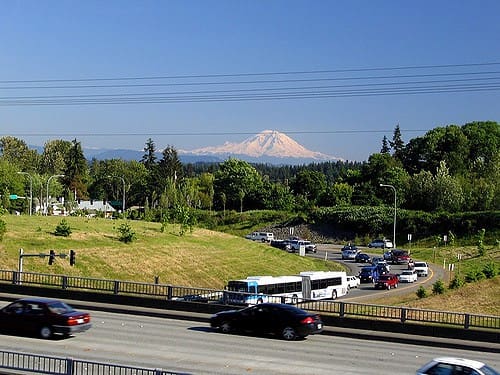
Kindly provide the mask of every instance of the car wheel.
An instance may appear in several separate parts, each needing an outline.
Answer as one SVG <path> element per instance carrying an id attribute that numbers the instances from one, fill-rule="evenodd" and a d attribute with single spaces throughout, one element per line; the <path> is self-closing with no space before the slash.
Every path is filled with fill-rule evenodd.
<path id="1" fill-rule="evenodd" d="M 391 288 L 391 286 L 389 285 L 387 285 L 387 290 L 390 290 Z"/>
<path id="2" fill-rule="evenodd" d="M 335 289 L 332 293 L 332 300 L 338 299 L 337 298 L 337 292 Z"/>
<path id="3" fill-rule="evenodd" d="M 393 286 L 396 288 L 398 288 L 398 283 L 397 283 Z"/>
<path id="4" fill-rule="evenodd" d="M 53 334 L 52 327 L 48 326 L 42 326 L 39 331 L 39 334 L 41 338 L 45 339 L 49 339 L 51 338 Z"/>
<path id="5" fill-rule="evenodd" d="M 295 331 L 292 327 L 286 326 L 282 331 L 282 338 L 288 341 L 293 340 L 297 338 L 297 335 Z"/>
<path id="6" fill-rule="evenodd" d="M 230 323 L 226 321 L 223 321 L 220 326 L 219 328 L 220 332 L 225 333 L 230 333 L 232 331 L 232 327 Z"/>

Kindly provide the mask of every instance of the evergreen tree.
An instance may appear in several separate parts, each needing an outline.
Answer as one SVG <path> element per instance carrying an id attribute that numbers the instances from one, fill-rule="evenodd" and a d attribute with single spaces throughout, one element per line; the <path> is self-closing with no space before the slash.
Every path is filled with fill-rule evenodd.
<path id="1" fill-rule="evenodd" d="M 389 143 L 387 137 L 384 135 L 382 142 L 382 147 L 380 153 L 383 154 L 388 154 L 390 150 Z"/>
<path id="2" fill-rule="evenodd" d="M 403 156 L 404 142 L 403 142 L 399 125 L 398 123 L 394 130 L 393 136 L 393 140 L 391 142 L 390 140 L 390 145 L 393 150 L 393 157 L 399 160 L 402 160 Z"/>

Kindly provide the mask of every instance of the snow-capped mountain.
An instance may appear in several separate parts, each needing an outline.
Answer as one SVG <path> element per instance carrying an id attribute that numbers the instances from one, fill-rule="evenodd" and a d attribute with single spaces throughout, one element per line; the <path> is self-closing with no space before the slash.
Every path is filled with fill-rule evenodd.
<path id="1" fill-rule="evenodd" d="M 249 138 L 240 143 L 233 143 L 227 142 L 220 146 L 206 147 L 189 151 L 185 150 L 176 150 L 182 163 L 188 163 L 204 162 L 213 163 L 218 163 L 223 161 L 230 157 L 233 157 L 253 163 L 264 163 L 286 165 L 294 165 L 330 161 L 342 161 L 343 159 L 307 149 L 285 134 L 277 131 L 270 130 L 266 130 Z M 94 158 L 101 160 L 118 158 L 125 160 L 141 160 L 145 151 L 121 149 L 84 149 L 84 153 L 88 160 Z M 161 159 L 163 149 L 159 148 L 157 154 L 157 158 Z"/>
<path id="2" fill-rule="evenodd" d="M 279 159 L 283 162 L 293 160 L 297 163 L 298 160 L 309 161 L 324 161 L 343 160 L 340 158 L 313 151 L 307 149 L 285 134 L 274 130 L 265 130 L 260 133 L 250 137 L 240 143 L 233 143 L 227 142 L 220 146 L 206 147 L 189 151 L 179 150 L 179 155 L 187 154 L 194 155 L 204 155 L 219 156 L 223 158 L 228 156 L 243 157 L 246 159 L 257 159 L 252 161 L 268 159 Z"/>

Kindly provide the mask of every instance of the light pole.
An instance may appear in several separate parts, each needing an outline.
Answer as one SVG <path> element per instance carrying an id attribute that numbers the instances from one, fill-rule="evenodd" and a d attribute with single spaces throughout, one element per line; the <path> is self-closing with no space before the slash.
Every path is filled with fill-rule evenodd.
<path id="1" fill-rule="evenodd" d="M 17 174 L 27 175 L 29 177 L 30 181 L 30 199 L 29 214 L 31 217 L 32 213 L 32 205 L 33 201 L 32 188 L 32 178 L 30 174 L 26 172 L 17 172 Z"/>
<path id="2" fill-rule="evenodd" d="M 109 175 L 106 177 L 111 178 L 117 178 L 121 179 L 121 180 L 123 184 L 122 201 L 122 205 L 123 215 L 125 212 L 125 181 L 123 177 L 119 176 L 113 176 Z"/>
<path id="3" fill-rule="evenodd" d="M 397 195 L 395 187 L 393 185 L 385 184 L 380 184 L 381 187 L 388 187 L 393 189 L 394 193 L 394 213 L 393 232 L 393 248 L 396 248 L 396 223 L 397 203 Z"/>
<path id="4" fill-rule="evenodd" d="M 50 180 L 53 178 L 62 177 L 66 176 L 64 174 L 60 174 L 58 175 L 53 175 L 49 177 L 47 181 L 46 198 L 46 210 L 45 215 L 48 216 L 49 197 L 49 188 Z"/>

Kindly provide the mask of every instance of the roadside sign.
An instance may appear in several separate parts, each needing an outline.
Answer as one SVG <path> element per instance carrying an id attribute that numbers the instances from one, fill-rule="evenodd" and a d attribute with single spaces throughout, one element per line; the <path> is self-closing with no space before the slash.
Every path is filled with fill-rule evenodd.
<path id="1" fill-rule="evenodd" d="M 15 200 L 19 197 L 15 194 L 12 194 L 8 197 L 12 200 Z"/>

